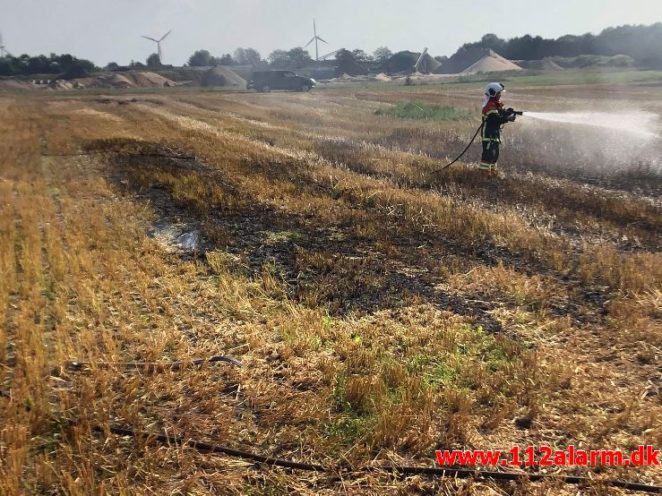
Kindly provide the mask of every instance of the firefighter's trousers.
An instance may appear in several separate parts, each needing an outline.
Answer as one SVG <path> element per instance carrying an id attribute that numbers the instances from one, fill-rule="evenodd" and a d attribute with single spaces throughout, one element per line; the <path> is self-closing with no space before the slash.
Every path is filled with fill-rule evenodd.
<path id="1" fill-rule="evenodd" d="M 496 170 L 499 153 L 500 140 L 495 138 L 483 138 L 482 145 L 482 155 L 481 157 L 480 168 L 486 170 Z"/>

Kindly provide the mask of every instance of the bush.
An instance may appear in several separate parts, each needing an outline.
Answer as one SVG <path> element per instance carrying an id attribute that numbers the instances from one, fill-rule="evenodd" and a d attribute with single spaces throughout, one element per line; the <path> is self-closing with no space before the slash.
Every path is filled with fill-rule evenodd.
<path id="1" fill-rule="evenodd" d="M 411 102 L 400 102 L 394 106 L 386 109 L 379 109 L 374 113 L 377 115 L 382 115 L 404 119 L 434 120 L 437 121 L 452 121 L 464 119 L 470 115 L 467 111 L 459 110 L 449 106 L 432 105 L 423 103 Z"/>

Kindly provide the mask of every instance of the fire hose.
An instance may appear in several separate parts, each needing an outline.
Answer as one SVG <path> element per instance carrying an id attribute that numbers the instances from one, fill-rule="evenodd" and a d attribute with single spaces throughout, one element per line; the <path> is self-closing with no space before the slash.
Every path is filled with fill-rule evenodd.
<path id="1" fill-rule="evenodd" d="M 662 486 L 612 479 L 600 481 L 593 480 L 589 477 L 557 474 L 502 472 L 473 469 L 466 469 L 450 467 L 432 467 L 389 465 L 376 466 L 372 465 L 359 468 L 353 472 L 388 472 L 405 476 L 420 475 L 460 478 L 472 478 L 514 481 L 521 481 L 526 480 L 533 481 L 558 480 L 566 484 L 586 485 L 592 482 L 600 482 L 612 487 L 655 494 L 662 494 Z M 177 436 L 140 432 L 129 428 L 111 425 L 107 429 L 97 426 L 94 430 L 101 434 L 108 432 L 118 436 L 138 438 L 167 446 L 188 447 L 201 453 L 222 454 L 274 467 L 279 467 L 298 470 L 333 473 L 338 470 L 352 472 L 351 467 L 332 467 L 316 464 L 294 461 L 218 445 L 182 438 Z"/>
<path id="2" fill-rule="evenodd" d="M 435 173 L 440 172 L 448 168 L 454 164 L 463 157 L 468 150 L 474 142 L 479 133 L 481 132 L 484 126 L 484 122 L 482 122 L 476 131 L 468 144 L 460 154 L 452 161 L 443 167 L 435 171 Z M 523 115 L 523 111 L 517 111 L 512 109 L 508 109 L 507 114 L 514 122 L 515 116 L 519 116 Z"/>
<path id="3" fill-rule="evenodd" d="M 334 472 L 333 467 L 284 459 L 229 447 L 184 438 L 176 436 L 137 431 L 130 428 L 114 425 L 104 427 L 97 425 L 92 430 L 99 434 L 110 433 L 116 435 L 144 439 L 149 442 L 170 446 L 188 447 L 201 453 L 222 454 L 270 466 L 298 470 L 322 472 Z M 588 477 L 553 474 L 504 472 L 448 467 L 433 467 L 384 465 L 359 467 L 358 472 L 375 472 L 382 471 L 405 476 L 416 475 L 462 478 L 475 478 L 516 481 L 523 480 L 538 481 L 555 479 L 567 484 L 587 484 L 594 481 Z M 180 370 L 185 367 L 221 362 L 240 367 L 242 363 L 230 356 L 214 356 L 212 357 L 192 360 L 188 362 L 179 361 L 167 363 L 131 362 L 118 365 L 131 369 L 143 369 L 156 371 L 169 370 Z M 662 494 L 662 486 L 611 479 L 599 481 L 606 485 L 633 491 Z M 90 366 L 90 363 L 78 362 L 68 362 L 62 367 L 72 371 L 79 371 Z M 11 400 L 10 394 L 0 390 L 0 396 Z M 95 365 L 107 366 L 112 364 L 104 363 Z M 343 468 L 352 472 L 350 467 Z M 335 467 L 337 471 L 344 467 Z"/>

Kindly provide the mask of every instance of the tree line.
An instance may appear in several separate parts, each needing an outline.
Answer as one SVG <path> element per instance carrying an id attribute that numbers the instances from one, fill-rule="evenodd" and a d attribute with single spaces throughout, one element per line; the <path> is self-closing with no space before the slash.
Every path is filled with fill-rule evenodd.
<path id="1" fill-rule="evenodd" d="M 480 41 L 464 44 L 449 59 L 449 70 L 453 70 L 458 63 L 468 55 L 481 50 L 490 49 L 511 60 L 539 60 L 549 57 L 576 57 L 582 55 L 600 55 L 605 56 L 626 55 L 632 57 L 639 66 L 660 66 L 662 62 L 662 22 L 649 25 L 628 25 L 606 28 L 599 34 L 567 35 L 554 39 L 545 39 L 539 36 L 526 35 L 505 40 L 493 34 L 485 34 Z"/>
<path id="2" fill-rule="evenodd" d="M 263 59 L 258 51 L 252 48 L 238 48 L 233 55 L 227 53 L 219 57 L 215 57 L 207 50 L 199 50 L 189 57 L 188 65 L 192 67 L 223 65 L 250 65 L 254 66 L 267 65 L 275 69 L 296 69 L 307 66 L 314 62 L 308 51 L 300 47 L 296 47 L 289 50 L 276 49 Z M 360 49 L 348 50 L 342 48 L 333 54 L 336 60 L 345 59 L 350 56 L 359 63 L 374 62 L 385 62 L 393 53 L 386 47 L 379 47 L 371 55 Z"/>
<path id="3" fill-rule="evenodd" d="M 490 49 L 511 60 L 539 60 L 550 57 L 565 57 L 570 58 L 585 55 L 613 56 L 624 55 L 631 57 L 637 65 L 662 67 L 662 22 L 649 25 L 628 25 L 606 28 L 600 34 L 567 35 L 554 39 L 546 39 L 539 36 L 526 35 L 509 39 L 503 39 L 494 34 L 486 34 L 479 41 L 464 44 L 450 57 L 434 57 L 444 64 L 447 71 L 460 71 L 466 68 L 466 61 Z M 295 69 L 310 65 L 313 61 L 308 52 L 300 47 L 289 50 L 275 50 L 264 61 L 256 50 L 249 48 L 236 50 L 234 56 L 227 54 L 220 58 L 213 58 L 206 49 L 198 51 L 189 60 L 189 65 L 267 65 L 273 68 L 284 68 Z M 349 50 L 341 49 L 335 53 L 335 60 L 346 60 L 350 57 L 358 63 L 385 62 L 394 54 L 386 47 L 380 47 L 371 55 L 360 49 Z"/>
<path id="4" fill-rule="evenodd" d="M 46 74 L 56 74 L 63 78 L 73 78 L 84 77 L 96 69 L 95 65 L 91 61 L 77 58 L 69 54 L 64 54 L 60 55 L 52 54 L 48 57 L 44 55 L 36 56 L 30 56 L 26 54 L 16 57 L 9 55 L 0 59 L 0 76 L 22 76 Z"/>
<path id="5" fill-rule="evenodd" d="M 545 39 L 539 36 L 526 35 L 509 39 L 503 39 L 494 34 L 486 34 L 478 41 L 462 45 L 450 58 L 436 57 L 443 65 L 444 72 L 462 71 L 466 66 L 467 60 L 476 58 L 488 48 L 511 60 L 538 60 L 550 57 L 576 57 L 582 55 L 599 55 L 604 56 L 625 55 L 633 58 L 638 66 L 662 67 L 662 22 L 650 25 L 627 25 L 605 29 L 599 34 L 567 35 L 554 39 Z M 207 50 L 198 50 L 189 57 L 187 65 L 194 67 L 222 65 L 246 65 L 270 67 L 276 69 L 298 69 L 314 63 L 308 51 L 300 47 L 287 50 L 274 50 L 264 59 L 254 48 L 238 48 L 233 54 L 227 53 L 216 57 Z M 22 55 L 16 58 L 10 55 L 0 59 L 0 76 L 23 76 L 47 74 L 65 78 L 83 77 L 97 69 L 91 61 L 77 58 L 69 54 L 36 56 Z M 333 54 L 337 62 L 346 64 L 349 60 L 361 63 L 384 63 L 394 54 L 386 47 L 380 47 L 370 55 L 361 49 L 348 50 L 343 48 Z M 156 54 L 151 54 L 145 64 L 133 61 L 129 68 L 157 68 L 162 65 Z M 109 70 L 117 70 L 121 67 L 114 62 L 105 67 Z"/>

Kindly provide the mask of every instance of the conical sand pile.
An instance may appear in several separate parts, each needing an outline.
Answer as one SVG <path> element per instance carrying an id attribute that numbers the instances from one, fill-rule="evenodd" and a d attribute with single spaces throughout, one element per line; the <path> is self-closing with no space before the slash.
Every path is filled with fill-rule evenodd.
<path id="1" fill-rule="evenodd" d="M 521 67 L 491 50 L 490 50 L 488 55 L 485 56 L 464 70 L 459 74 L 466 75 L 491 72 L 514 71 L 522 70 Z"/>

